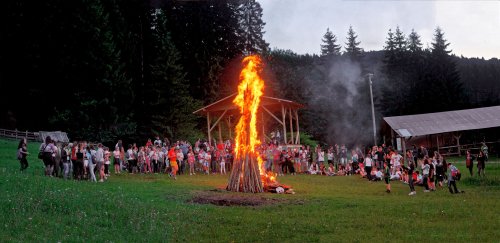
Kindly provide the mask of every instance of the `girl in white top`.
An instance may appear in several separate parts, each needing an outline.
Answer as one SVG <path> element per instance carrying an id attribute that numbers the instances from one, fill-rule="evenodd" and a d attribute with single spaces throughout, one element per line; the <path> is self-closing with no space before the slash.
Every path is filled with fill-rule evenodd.
<path id="1" fill-rule="evenodd" d="M 315 175 L 319 173 L 319 169 L 318 165 L 314 162 L 313 162 L 310 167 L 309 169 L 309 173 L 313 175 Z"/>
<path id="2" fill-rule="evenodd" d="M 120 158 L 121 154 L 120 150 L 118 146 L 116 146 L 114 152 L 113 150 L 114 166 L 114 172 L 115 174 L 120 173 L 120 162 L 121 164 Z"/>
<path id="3" fill-rule="evenodd" d="M 176 158 L 179 169 L 180 170 L 182 170 L 183 167 L 182 163 L 183 165 L 184 159 L 184 154 L 183 154 L 181 149 L 178 149 L 178 152 L 176 154 Z M 183 171 L 180 172 L 183 173 Z"/>
<path id="4" fill-rule="evenodd" d="M 109 176 L 110 157 L 111 154 L 108 147 L 105 147 L 104 150 L 104 170 L 106 178 Z"/>
<path id="5" fill-rule="evenodd" d="M 221 174 L 225 174 L 224 175 L 226 174 L 225 163 L 225 153 L 223 153 L 221 154 L 220 165 L 220 170 Z"/>
<path id="6" fill-rule="evenodd" d="M 318 159 L 317 157 L 318 164 L 323 164 L 324 162 L 324 150 L 323 152 L 321 148 L 319 148 L 318 151 Z"/>

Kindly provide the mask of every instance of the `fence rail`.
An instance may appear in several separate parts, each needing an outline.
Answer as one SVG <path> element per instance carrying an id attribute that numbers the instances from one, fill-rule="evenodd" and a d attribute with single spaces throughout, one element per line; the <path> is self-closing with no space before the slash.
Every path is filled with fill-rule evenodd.
<path id="1" fill-rule="evenodd" d="M 38 132 L 21 131 L 15 130 L 0 129 L 0 137 L 8 138 L 13 139 L 18 139 L 25 138 L 29 141 L 40 141 L 40 137 Z"/>

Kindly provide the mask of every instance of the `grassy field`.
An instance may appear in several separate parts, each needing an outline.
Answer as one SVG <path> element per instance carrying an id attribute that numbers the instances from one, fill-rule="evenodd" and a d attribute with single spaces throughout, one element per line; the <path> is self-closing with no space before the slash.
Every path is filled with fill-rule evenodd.
<path id="1" fill-rule="evenodd" d="M 106 183 L 92 183 L 84 181 L 66 181 L 61 179 L 44 177 L 42 163 L 33 156 L 29 159 L 30 165 L 26 173 L 19 173 L 19 162 L 15 159 L 16 141 L 0 140 L 0 210 L 2 218 L 0 228 L 0 242 L 214 242 L 411 242 L 499 242 L 500 212 L 500 164 L 498 158 L 487 165 L 487 179 L 468 178 L 468 173 L 463 166 L 463 162 L 459 164 L 464 176 L 458 184 L 459 188 L 467 193 L 451 195 L 446 188 L 438 188 L 437 192 L 423 193 L 421 187 L 417 187 L 417 195 L 413 197 L 408 196 L 408 186 L 398 182 L 392 183 L 393 192 L 387 195 L 383 182 L 371 183 L 357 176 L 337 177 L 302 175 L 279 177 L 278 181 L 292 186 L 297 193 L 293 195 L 261 194 L 237 194 L 241 197 L 265 198 L 274 203 L 261 206 L 221 206 L 192 203 L 192 198 L 203 193 L 230 195 L 235 194 L 211 189 L 224 187 L 228 176 L 212 175 L 181 176 L 175 181 L 164 175 L 112 175 Z M 35 156 L 38 144 L 30 144 L 29 151 Z M 454 162 L 460 159 L 450 158 Z"/>

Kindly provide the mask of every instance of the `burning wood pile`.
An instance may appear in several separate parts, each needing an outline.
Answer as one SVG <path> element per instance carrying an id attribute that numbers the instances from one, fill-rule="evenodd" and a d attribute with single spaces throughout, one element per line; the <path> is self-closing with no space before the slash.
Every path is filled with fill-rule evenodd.
<path id="1" fill-rule="evenodd" d="M 235 157 L 232 170 L 228 181 L 227 190 L 237 192 L 248 192 L 257 193 L 266 191 L 280 193 L 293 193 L 293 191 L 289 186 L 281 185 L 275 181 L 275 176 L 270 173 L 264 173 L 263 165 L 261 157 L 256 149 L 260 142 L 256 128 L 257 116 L 257 111 L 260 103 L 260 99 L 263 94 L 264 82 L 259 74 L 262 68 L 262 62 L 258 56 L 247 56 L 243 61 L 244 67 L 240 74 L 240 82 L 238 86 L 238 93 L 233 101 L 239 108 L 241 116 L 236 126 L 235 151 Z"/>

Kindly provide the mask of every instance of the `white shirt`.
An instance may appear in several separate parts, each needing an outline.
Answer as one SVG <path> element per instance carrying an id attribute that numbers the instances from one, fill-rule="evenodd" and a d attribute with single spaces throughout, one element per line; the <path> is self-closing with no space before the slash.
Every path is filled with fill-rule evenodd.
<path id="1" fill-rule="evenodd" d="M 324 152 L 320 151 L 322 152 L 318 152 L 318 162 L 324 162 Z"/>
<path id="2" fill-rule="evenodd" d="M 97 163 L 98 162 L 103 162 L 104 160 L 104 150 L 102 148 L 98 148 L 95 155 Z"/>
<path id="3" fill-rule="evenodd" d="M 365 160 L 365 166 L 370 167 L 371 167 L 373 162 L 371 158 L 370 157 L 366 157 Z"/>

